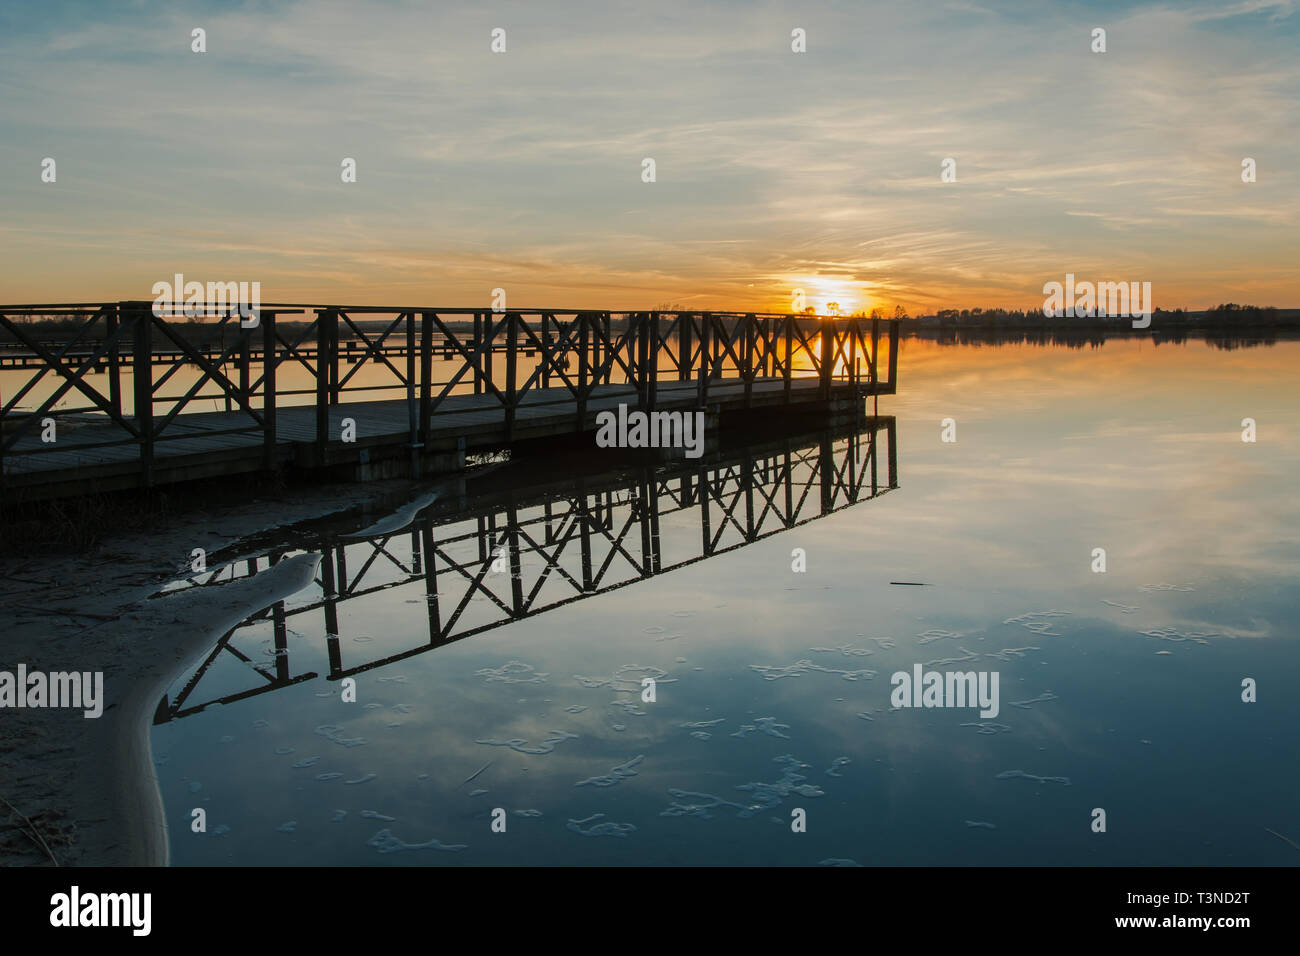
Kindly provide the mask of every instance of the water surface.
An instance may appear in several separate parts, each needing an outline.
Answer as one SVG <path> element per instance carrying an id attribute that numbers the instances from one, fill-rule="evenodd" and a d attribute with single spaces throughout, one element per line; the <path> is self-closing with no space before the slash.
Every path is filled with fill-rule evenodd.
<path id="1" fill-rule="evenodd" d="M 444 495 L 405 532 L 344 540 L 383 515 L 288 535 L 263 551 L 323 550 L 332 576 L 231 636 L 176 708 L 187 674 L 168 693 L 176 715 L 152 731 L 176 863 L 423 865 L 504 864 L 1297 864 L 1300 854 L 1270 830 L 1300 842 L 1298 658 L 1297 343 L 1237 350 L 1116 339 L 1099 348 L 950 346 L 904 341 L 898 394 L 879 402 L 897 430 L 747 437 L 705 459 L 719 494 L 703 511 L 691 468 L 539 464 L 528 481 L 511 472 L 465 497 Z M 891 709 L 890 674 L 918 665 L 999 673 L 1001 713 L 983 722 L 973 709 Z M 340 701 L 340 673 L 355 673 L 358 701 Z M 190 832 L 191 808 L 206 808 L 208 833 Z M 1243 678 L 1258 681 L 1258 703 L 1241 701 Z M 1245 417 L 1257 421 L 1257 442 L 1240 440 Z M 1106 810 L 1107 833 L 1092 832 L 1093 809 Z M 791 832 L 793 810 L 806 811 L 806 833 Z M 493 571 L 492 542 L 503 544 L 504 570 Z M 218 705 L 200 705 L 263 687 L 273 689 Z M 641 701 L 645 677 L 655 678 L 656 701 Z M 494 809 L 505 810 L 506 833 L 492 832 Z M 1093 572 L 1095 548 L 1106 549 L 1106 572 Z M 951 418 L 957 441 L 942 442 L 942 420 Z M 795 548 L 806 556 L 806 572 L 791 570 Z"/>

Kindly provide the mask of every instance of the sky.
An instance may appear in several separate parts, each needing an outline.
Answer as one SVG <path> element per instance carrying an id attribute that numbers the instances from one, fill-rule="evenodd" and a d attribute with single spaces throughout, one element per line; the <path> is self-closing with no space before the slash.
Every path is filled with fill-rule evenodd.
<path id="1" fill-rule="evenodd" d="M 560 2 L 550 3 L 50 3 L 0 6 L 0 303 L 46 303 L 152 298 L 152 286 L 181 272 L 188 281 L 260 281 L 261 301 L 489 308 L 498 287 L 511 308 L 697 308 L 789 311 L 796 288 L 820 311 L 835 301 L 843 311 L 1042 306 L 1047 281 L 1150 281 L 1155 306 L 1201 308 L 1228 301 L 1300 308 L 1300 4 L 1293 0 L 1139 3 L 979 2 L 841 3 Z M 193 29 L 206 30 L 206 53 L 192 51 Z M 1256 182 L 1242 182 L 1242 159 L 1255 160 Z M 1092 52 L 1094 28 L 1105 29 L 1106 52 Z M 342 162 L 356 160 L 356 182 L 343 183 Z M 792 51 L 793 30 L 806 32 L 806 53 Z M 55 182 L 41 181 L 45 159 L 55 160 Z M 505 31 L 505 52 L 491 50 L 496 28 Z M 941 181 L 947 158 L 955 161 L 955 182 Z M 643 181 L 644 159 L 654 159 L 654 182 Z"/>

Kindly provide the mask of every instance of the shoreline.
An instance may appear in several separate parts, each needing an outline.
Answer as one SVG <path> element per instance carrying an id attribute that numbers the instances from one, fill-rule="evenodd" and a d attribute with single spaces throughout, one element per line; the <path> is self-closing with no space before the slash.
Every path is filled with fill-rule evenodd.
<path id="1" fill-rule="evenodd" d="M 207 588 L 186 589 L 151 600 L 206 529 L 210 515 L 196 509 L 171 521 L 165 532 L 132 531 L 117 536 L 95 554 L 0 558 L 0 601 L 7 623 L 0 669 L 12 670 L 21 662 L 31 671 L 103 671 L 104 711 L 99 718 L 84 718 L 81 709 L 0 709 L 0 796 L 33 822 L 61 866 L 166 866 L 170 860 L 167 821 L 152 755 L 150 728 L 157 704 L 172 682 L 239 621 L 310 583 L 321 556 L 309 552 L 289 558 L 255 576 Z M 287 525 L 376 506 L 414 487 L 409 480 L 304 487 L 221 512 L 222 548 L 237 547 L 243 540 Z M 0 839 L 0 865 L 52 865 L 44 850 L 26 835 L 26 825 L 6 829 Z M 22 821 L 0 804 L 0 820 Z M 236 559 L 214 562 L 211 571 Z"/>

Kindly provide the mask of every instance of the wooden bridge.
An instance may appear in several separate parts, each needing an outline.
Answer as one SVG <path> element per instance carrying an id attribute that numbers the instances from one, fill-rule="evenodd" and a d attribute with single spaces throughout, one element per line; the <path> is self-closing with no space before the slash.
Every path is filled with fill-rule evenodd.
<path id="1" fill-rule="evenodd" d="M 192 317 L 157 312 L 148 301 L 0 307 L 0 418 L 0 500 L 9 503 L 284 468 L 342 471 L 363 478 L 459 469 L 469 453 L 495 450 L 524 441 L 594 432 L 597 414 L 624 404 L 646 411 L 702 411 L 713 428 L 723 416 L 823 409 L 863 413 L 863 398 L 896 392 L 899 324 L 893 320 L 762 313 L 442 309 L 269 304 L 244 324 L 233 310 Z M 54 343 L 46 330 L 56 323 L 62 333 Z M 880 360 L 882 337 L 888 340 L 887 359 Z"/>

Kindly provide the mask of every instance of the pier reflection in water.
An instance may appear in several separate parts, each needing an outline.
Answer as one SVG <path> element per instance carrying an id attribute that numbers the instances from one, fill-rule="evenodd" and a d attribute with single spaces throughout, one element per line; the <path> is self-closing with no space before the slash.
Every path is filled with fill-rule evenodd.
<path id="1" fill-rule="evenodd" d="M 589 470 L 609 455 L 586 460 L 587 470 L 539 480 L 536 468 L 499 469 L 449 490 L 426 494 L 393 516 L 358 532 L 335 527 L 302 531 L 293 551 L 280 547 L 180 582 L 182 587 L 212 586 L 259 572 L 292 552 L 315 551 L 323 555 L 314 585 L 290 600 L 276 602 L 224 635 L 194 672 L 158 704 L 156 724 L 321 677 L 336 682 L 568 604 L 715 557 L 875 497 L 898 486 L 894 418 L 878 416 L 858 425 L 732 444 L 696 460 L 623 462 L 608 471 Z M 427 605 L 427 629 L 420 643 L 398 649 L 367 634 L 348 634 L 341 612 L 349 602 L 363 603 L 362 629 L 374 630 L 373 610 L 377 602 Z M 305 615 L 323 620 L 327 671 L 294 670 L 288 635 Z M 224 658 L 236 662 L 260 678 L 254 685 L 205 698 L 201 689 Z M 363 641 L 357 651 L 342 649 L 348 636 Z"/>

